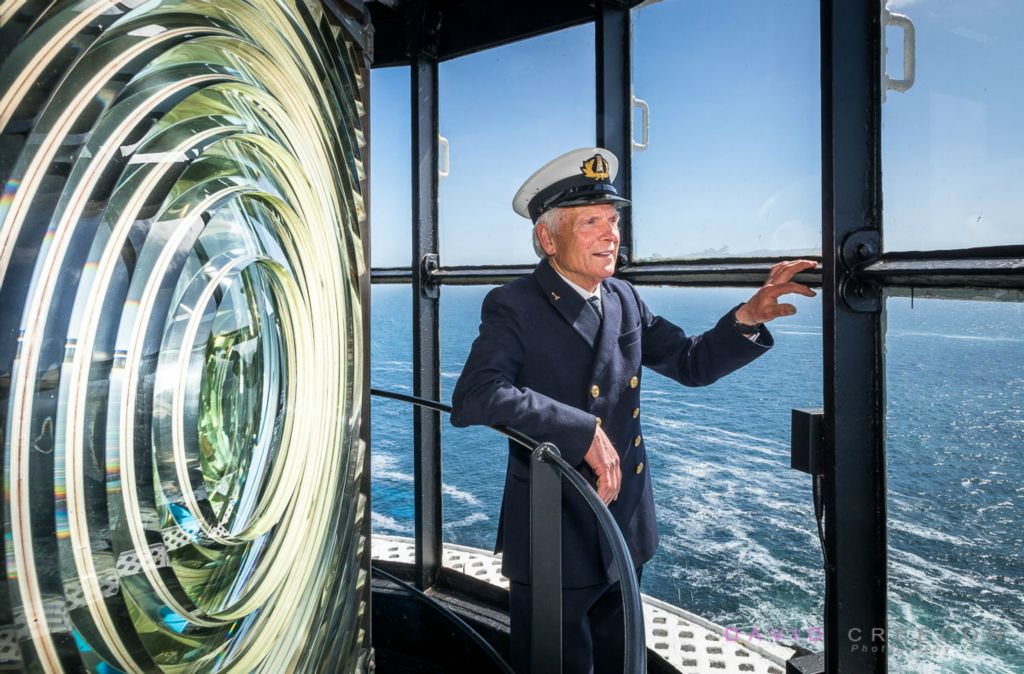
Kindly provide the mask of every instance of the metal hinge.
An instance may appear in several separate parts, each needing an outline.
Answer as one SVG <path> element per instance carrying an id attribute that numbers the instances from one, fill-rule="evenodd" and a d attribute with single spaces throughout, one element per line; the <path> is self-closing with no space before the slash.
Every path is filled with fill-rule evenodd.
<path id="1" fill-rule="evenodd" d="M 851 276 L 841 280 L 838 289 L 843 301 L 851 311 L 858 313 L 880 313 L 882 309 L 882 293 L 881 286 L 877 283 L 860 279 Z"/>
<path id="2" fill-rule="evenodd" d="M 439 296 L 439 285 L 434 276 L 439 269 L 439 255 L 435 253 L 431 253 L 423 256 L 420 262 L 420 282 L 421 292 L 423 296 L 431 299 L 437 299 Z"/>
<path id="3" fill-rule="evenodd" d="M 866 228 L 851 233 L 844 241 L 841 250 L 841 258 L 846 270 L 838 285 L 838 293 L 850 310 L 859 313 L 879 313 L 882 309 L 882 292 L 880 284 L 858 277 L 856 271 L 879 260 L 881 256 L 881 232 L 874 228 Z"/>

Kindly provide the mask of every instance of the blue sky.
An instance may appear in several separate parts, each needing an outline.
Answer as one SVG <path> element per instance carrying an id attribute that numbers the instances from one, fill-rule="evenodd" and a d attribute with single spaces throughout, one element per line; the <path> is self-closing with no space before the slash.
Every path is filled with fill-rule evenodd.
<path id="1" fill-rule="evenodd" d="M 634 216 L 638 253 L 643 257 L 808 252 L 820 247 L 820 160 L 818 2 L 811 0 L 736 1 L 666 0 L 634 12 L 634 92 L 651 105 L 650 149 L 634 154 Z M 890 250 L 1024 243 L 1024 219 L 1015 212 L 1024 195 L 1024 133 L 1019 122 L 1024 85 L 1024 47 L 1016 34 L 1024 24 L 1024 4 L 1016 0 L 890 0 L 890 10 L 909 14 L 917 28 L 917 82 L 908 93 L 890 92 L 883 108 L 883 161 L 886 245 Z M 543 163 L 566 150 L 594 143 L 593 27 L 587 25 L 449 61 L 440 65 L 441 131 L 451 142 L 451 175 L 440 182 L 441 256 L 443 264 L 534 262 L 527 221 L 511 212 L 511 198 L 522 181 Z M 372 72 L 373 265 L 406 265 L 409 258 L 409 69 L 393 68 Z M 902 72 L 901 32 L 890 27 L 888 72 Z"/>

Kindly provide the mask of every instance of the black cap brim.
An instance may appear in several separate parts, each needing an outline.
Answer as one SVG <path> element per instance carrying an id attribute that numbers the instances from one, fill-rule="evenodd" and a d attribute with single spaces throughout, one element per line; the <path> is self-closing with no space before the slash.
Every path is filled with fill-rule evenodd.
<path id="1" fill-rule="evenodd" d="M 608 203 L 614 204 L 617 206 L 626 207 L 631 205 L 631 200 L 617 195 L 604 194 L 590 196 L 584 195 L 551 204 L 548 208 L 581 206 Z"/>
<path id="2" fill-rule="evenodd" d="M 574 175 L 556 182 L 538 193 L 529 203 L 528 208 L 531 219 L 535 221 L 544 213 L 556 207 L 566 207 L 588 205 L 603 203 L 619 203 L 625 205 L 629 205 L 629 200 L 619 196 L 614 186 L 608 181 L 597 182 L 578 175 Z"/>

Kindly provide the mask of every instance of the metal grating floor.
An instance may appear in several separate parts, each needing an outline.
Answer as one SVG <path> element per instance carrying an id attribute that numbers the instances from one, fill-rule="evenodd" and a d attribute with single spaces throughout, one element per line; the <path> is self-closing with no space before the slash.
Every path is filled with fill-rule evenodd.
<path id="1" fill-rule="evenodd" d="M 648 646 L 684 674 L 785 674 L 785 660 L 794 654 L 793 649 L 774 643 L 752 643 L 742 637 L 731 634 L 727 639 L 725 628 L 682 609 L 643 594 L 645 625 Z M 500 574 L 501 557 L 487 551 L 453 544 L 445 544 L 443 563 L 445 567 L 476 577 L 503 588 L 508 588 L 508 580 Z M 376 559 L 410 563 L 414 563 L 414 542 L 411 538 L 374 534 L 372 538 L 372 557 Z"/>

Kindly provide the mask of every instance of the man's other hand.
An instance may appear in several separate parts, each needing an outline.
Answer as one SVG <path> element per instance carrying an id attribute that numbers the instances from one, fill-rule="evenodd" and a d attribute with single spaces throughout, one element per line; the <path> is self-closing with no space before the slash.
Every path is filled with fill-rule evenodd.
<path id="1" fill-rule="evenodd" d="M 815 268 L 817 263 L 810 260 L 782 261 L 772 266 L 768 279 L 762 287 L 744 304 L 735 313 L 736 320 L 747 325 L 755 325 L 767 322 L 779 317 L 792 315 L 796 313 L 795 305 L 777 302 L 780 296 L 790 293 L 796 293 L 812 298 L 817 294 L 805 285 L 791 281 L 792 277 L 800 272 Z"/>
<path id="2" fill-rule="evenodd" d="M 597 492 L 602 501 L 607 505 L 616 499 L 619 493 L 621 484 L 621 473 L 618 454 L 601 426 L 596 426 L 595 433 L 591 445 L 584 457 L 585 462 L 591 467 L 597 476 Z"/>

